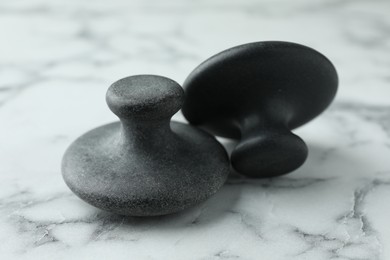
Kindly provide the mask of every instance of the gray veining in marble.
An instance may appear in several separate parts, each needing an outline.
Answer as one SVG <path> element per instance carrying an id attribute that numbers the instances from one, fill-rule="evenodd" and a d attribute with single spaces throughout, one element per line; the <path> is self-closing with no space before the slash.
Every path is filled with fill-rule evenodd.
<path id="1" fill-rule="evenodd" d="M 243 259 L 288 260 L 292 259 L 383 260 L 390 259 L 389 199 L 390 195 L 390 4 L 388 0 L 347 0 L 249 1 L 217 0 L 128 1 L 120 0 L 80 1 L 73 0 L 16 0 L 0 2 L 0 29 L 2 37 L 0 49 L 0 259 Z M 340 90 L 334 104 L 320 117 L 296 131 L 307 142 L 310 152 L 307 162 L 300 169 L 285 177 L 269 180 L 248 180 L 233 173 L 220 192 L 203 204 L 177 215 L 148 219 L 124 218 L 102 212 L 86 204 L 72 194 L 63 183 L 59 167 L 62 154 L 72 140 L 93 127 L 117 120 L 107 109 L 103 98 L 108 85 L 117 79 L 130 75 L 147 73 L 163 75 L 182 83 L 190 71 L 207 57 L 231 46 L 259 40 L 283 40 L 296 42 L 313 47 L 328 56 L 337 67 L 340 78 Z M 229 150 L 233 144 L 228 140 L 221 140 Z M 185 121 L 179 112 L 173 120 Z"/>

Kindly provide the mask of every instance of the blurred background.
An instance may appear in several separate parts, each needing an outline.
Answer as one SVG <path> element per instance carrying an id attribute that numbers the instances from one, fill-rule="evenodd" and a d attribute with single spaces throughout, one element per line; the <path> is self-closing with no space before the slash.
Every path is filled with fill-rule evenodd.
<path id="1" fill-rule="evenodd" d="M 356 99 L 369 102 L 375 98 L 377 103 L 386 103 L 388 99 L 380 93 L 389 83 L 389 61 L 390 35 L 389 0 L 361 1 L 337 0 L 299 0 L 295 1 L 279 0 L 247 0 L 243 1 L 225 0 L 173 0 L 165 1 L 151 0 L 147 1 L 101 0 L 94 1 L 64 0 L 15 0 L 1 2 L 0 28 L 2 36 L 0 52 L 1 84 L 2 90 L 12 88 L 11 93 L 2 93 L 2 100 L 19 91 L 27 84 L 50 85 L 53 90 L 59 84 L 67 84 L 69 89 L 92 86 L 104 89 L 112 82 L 122 77 L 140 73 L 150 73 L 166 75 L 181 83 L 192 69 L 205 59 L 214 54 L 232 46 L 253 41 L 274 40 L 292 41 L 313 47 L 328 56 L 335 64 L 340 74 L 341 84 L 338 99 Z"/>

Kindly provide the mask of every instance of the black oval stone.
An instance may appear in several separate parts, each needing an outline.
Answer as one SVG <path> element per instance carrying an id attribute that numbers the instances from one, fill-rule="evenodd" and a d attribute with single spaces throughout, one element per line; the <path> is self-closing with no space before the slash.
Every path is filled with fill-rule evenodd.
<path id="1" fill-rule="evenodd" d="M 303 140 L 289 131 L 302 125 L 314 118 L 327 108 L 336 94 L 338 83 L 338 77 L 335 69 L 331 62 L 322 54 L 308 47 L 294 43 L 270 41 L 250 43 L 226 50 L 210 58 L 197 67 L 188 77 L 183 85 L 186 93 L 182 112 L 190 123 L 201 127 L 216 135 L 237 139 L 241 140 L 231 157 L 232 165 L 241 173 L 254 177 L 271 177 L 287 173 L 301 166 L 307 157 L 307 148 Z"/>

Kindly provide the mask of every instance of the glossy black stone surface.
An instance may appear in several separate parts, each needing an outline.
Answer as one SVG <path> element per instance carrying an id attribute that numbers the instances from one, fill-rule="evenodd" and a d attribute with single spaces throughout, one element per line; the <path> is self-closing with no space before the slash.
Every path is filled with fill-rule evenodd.
<path id="1" fill-rule="evenodd" d="M 78 196 L 87 202 L 101 209 L 120 214 L 134 216 L 149 216 L 162 215 L 177 212 L 203 201 L 215 193 L 224 183 L 229 172 L 229 160 L 224 148 L 209 134 L 192 126 L 176 122 L 170 122 L 171 116 L 179 110 L 183 102 L 183 89 L 175 82 L 164 77 L 149 75 L 141 75 L 125 78 L 114 83 L 108 90 L 106 98 L 108 106 L 119 117 L 121 122 L 112 123 L 92 130 L 77 139 L 68 149 L 63 157 L 62 168 L 63 178 L 71 190 Z"/>
<path id="2" fill-rule="evenodd" d="M 183 86 L 186 92 L 186 97 L 182 110 L 184 115 L 192 125 L 199 126 L 216 135 L 241 140 L 231 154 L 231 165 L 240 173 L 253 177 L 271 177 L 285 174 L 296 169 L 303 164 L 307 156 L 307 146 L 301 138 L 294 134 L 290 130 L 300 126 L 311 120 L 325 110 L 336 94 L 338 83 L 337 73 L 331 62 L 324 56 L 318 52 L 308 47 L 294 43 L 269 41 L 250 43 L 226 50 L 210 58 L 197 67 L 188 77 Z"/>

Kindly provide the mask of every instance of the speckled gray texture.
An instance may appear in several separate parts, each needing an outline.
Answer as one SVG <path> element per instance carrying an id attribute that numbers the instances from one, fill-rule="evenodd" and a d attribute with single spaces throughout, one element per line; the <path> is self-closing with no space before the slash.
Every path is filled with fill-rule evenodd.
<path id="1" fill-rule="evenodd" d="M 123 79 L 116 82 L 110 87 L 107 93 L 107 102 L 111 110 L 120 117 L 121 121 L 94 129 L 80 137 L 69 147 L 64 156 L 62 163 L 62 171 L 65 182 L 74 193 L 87 202 L 99 208 L 119 214 L 135 216 L 151 216 L 169 214 L 182 210 L 203 201 L 216 192 L 224 183 L 229 172 L 229 163 L 227 155 L 223 147 L 210 135 L 203 131 L 192 126 L 177 122 L 170 122 L 171 116 L 180 109 L 183 101 L 183 90 L 177 83 L 164 77 L 148 75 L 140 75 Z"/>

